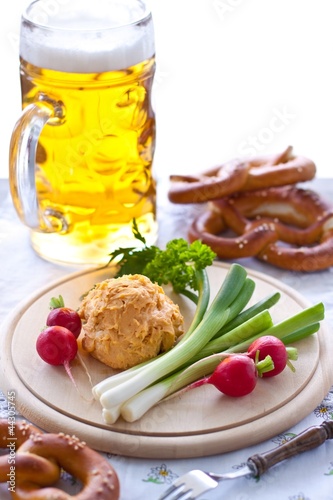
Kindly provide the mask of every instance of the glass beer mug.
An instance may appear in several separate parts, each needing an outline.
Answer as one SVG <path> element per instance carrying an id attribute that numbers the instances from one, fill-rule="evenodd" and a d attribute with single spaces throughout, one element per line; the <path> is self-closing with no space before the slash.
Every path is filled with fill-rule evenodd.
<path id="1" fill-rule="evenodd" d="M 13 131 L 10 148 L 10 186 L 14 205 L 22 221 L 31 228 L 31 243 L 36 252 L 45 259 L 72 264 L 103 264 L 108 262 L 110 252 L 120 247 L 137 246 L 139 240 L 134 240 L 132 228 L 134 218 L 148 244 L 154 244 L 157 234 L 156 209 L 156 188 L 152 170 L 155 141 L 155 115 L 150 101 L 155 67 L 154 33 L 151 12 L 142 0 L 35 0 L 22 15 L 20 39 L 20 67 L 23 113 Z"/>

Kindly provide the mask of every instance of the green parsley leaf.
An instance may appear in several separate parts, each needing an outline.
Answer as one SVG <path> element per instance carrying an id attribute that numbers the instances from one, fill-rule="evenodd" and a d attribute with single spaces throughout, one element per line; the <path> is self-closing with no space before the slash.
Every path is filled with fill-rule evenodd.
<path id="1" fill-rule="evenodd" d="M 145 245 L 141 248 L 120 248 L 110 254 L 110 262 L 116 261 L 118 268 L 115 278 L 127 274 L 143 274 L 160 285 L 165 285 L 170 283 L 176 293 L 182 293 L 189 288 L 196 291 L 198 290 L 197 272 L 202 270 L 211 265 L 216 255 L 209 247 L 198 240 L 191 243 L 182 238 L 170 240 L 167 244 L 165 251 L 155 246 L 147 246 L 144 238 L 139 231 L 136 222 L 133 221 L 133 235 Z"/>

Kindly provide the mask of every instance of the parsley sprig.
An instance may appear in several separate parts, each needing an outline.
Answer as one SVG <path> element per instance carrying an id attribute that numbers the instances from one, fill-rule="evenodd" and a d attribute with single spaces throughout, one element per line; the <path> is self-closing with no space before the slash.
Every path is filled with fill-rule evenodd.
<path id="1" fill-rule="evenodd" d="M 156 246 L 147 246 L 145 238 L 140 233 L 136 221 L 133 219 L 133 233 L 136 239 L 143 243 L 143 247 L 120 248 L 110 254 L 110 262 L 117 262 L 118 270 L 115 276 L 118 277 L 127 274 L 142 274 L 148 277 L 154 282 L 163 285 L 171 284 L 175 293 L 183 294 L 197 302 L 197 295 L 190 290 L 199 291 L 202 279 L 202 273 L 205 268 L 211 265 L 216 255 L 209 247 L 198 240 L 191 243 L 182 238 L 177 238 L 169 241 L 166 246 L 165 251 Z"/>

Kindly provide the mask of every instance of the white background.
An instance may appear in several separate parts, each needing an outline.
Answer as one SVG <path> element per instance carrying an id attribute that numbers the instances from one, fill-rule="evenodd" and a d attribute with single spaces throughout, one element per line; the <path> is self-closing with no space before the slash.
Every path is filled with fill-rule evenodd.
<path id="1" fill-rule="evenodd" d="M 154 97 L 154 104 L 157 120 L 157 145 L 155 163 L 157 175 L 185 172 L 198 172 L 223 161 L 246 154 L 266 154 L 279 151 L 288 145 L 293 145 L 295 153 L 310 157 L 317 164 L 317 177 L 332 177 L 332 125 L 333 107 L 332 98 L 333 84 L 332 57 L 333 51 L 332 0 L 211 0 L 151 0 L 155 26 L 157 61 Z M 1 27 L 1 53 L 3 62 L 0 146 L 0 177 L 8 177 L 8 150 L 11 131 L 20 112 L 20 96 L 18 70 L 18 39 L 20 15 L 27 0 L 13 0 L 2 4 Z M 49 0 L 51 6 L 57 5 L 57 0 Z"/>

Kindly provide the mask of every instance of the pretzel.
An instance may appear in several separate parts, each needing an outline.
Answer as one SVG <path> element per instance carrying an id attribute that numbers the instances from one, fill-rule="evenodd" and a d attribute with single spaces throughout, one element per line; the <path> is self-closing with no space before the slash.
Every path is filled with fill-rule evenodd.
<path id="1" fill-rule="evenodd" d="M 26 431 L 14 456 L 15 486 L 12 496 L 15 500 L 43 500 L 47 499 L 68 500 L 119 500 L 119 482 L 117 474 L 111 465 L 98 453 L 87 446 L 85 442 L 80 441 L 76 436 L 70 436 L 63 433 L 55 434 L 45 434 L 38 431 L 29 435 Z M 74 497 L 52 486 L 59 479 L 62 468 L 80 480 L 83 486 L 82 490 Z M 8 481 L 10 475 L 10 462 L 6 456 L 1 459 L 0 476 L 0 482 Z M 4 439 L 8 441 L 3 421 L 0 426 L 2 447 L 6 447 Z"/>
<path id="2" fill-rule="evenodd" d="M 32 480 L 40 480 L 42 484 L 51 484 L 59 479 L 60 475 L 60 469 L 57 465 L 39 457 L 18 454 L 18 450 L 23 443 L 29 438 L 31 434 L 37 435 L 42 432 L 36 427 L 24 421 L 17 421 L 14 425 L 10 425 L 8 419 L 0 419 L 0 445 L 1 449 L 7 449 L 8 454 L 0 457 L 0 482 L 7 482 L 10 478 L 12 473 L 16 475 L 16 469 L 24 470 L 25 478 Z"/>
<path id="3" fill-rule="evenodd" d="M 209 203 L 210 210 L 204 212 L 194 220 L 189 230 L 189 241 L 198 239 L 210 246 L 220 259 L 235 259 L 247 257 L 255 257 L 278 267 L 290 270 L 311 272 L 328 268 L 333 265 L 333 209 L 327 204 L 313 191 L 301 189 L 294 186 L 285 186 L 271 189 L 239 193 L 223 199 L 213 201 Z M 229 236 L 225 234 L 227 230 L 231 230 L 237 236 Z"/>
<path id="4" fill-rule="evenodd" d="M 12 441 L 15 442 L 15 447 L 18 448 L 29 438 L 30 434 L 34 433 L 43 432 L 32 424 L 28 423 L 24 420 L 15 420 L 12 426 L 8 419 L 2 418 L 0 421 L 0 448 L 3 449 L 7 448 L 8 441 Z"/>
<path id="5" fill-rule="evenodd" d="M 170 201 L 176 203 L 200 203 L 215 199 L 231 194 L 240 190 L 246 181 L 248 174 L 249 167 L 247 163 L 234 160 L 205 172 L 198 176 L 170 175 L 171 186 L 168 195 Z"/>
<path id="6" fill-rule="evenodd" d="M 315 176 L 316 166 L 312 161 L 302 156 L 294 156 L 292 152 L 293 148 L 290 146 L 280 154 L 241 160 L 233 160 L 207 171 L 197 176 L 170 175 L 171 184 L 168 195 L 170 201 L 176 203 L 200 203 L 221 198 L 239 192 L 247 191 L 293 184 L 310 180 Z"/>

